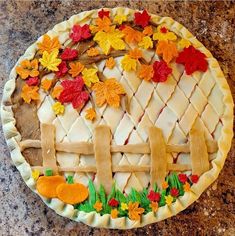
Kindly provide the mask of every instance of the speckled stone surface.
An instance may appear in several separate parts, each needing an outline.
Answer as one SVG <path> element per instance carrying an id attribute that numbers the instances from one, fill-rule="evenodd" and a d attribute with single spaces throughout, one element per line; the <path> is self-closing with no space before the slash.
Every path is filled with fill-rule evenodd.
<path id="1" fill-rule="evenodd" d="M 235 67 L 234 56 L 235 40 L 234 29 L 235 1 L 183 1 L 179 2 L 167 1 L 72 1 L 22 1 L 0 0 L 0 79 L 1 93 L 5 82 L 18 57 L 41 35 L 50 29 L 56 24 L 79 12 L 95 8 L 125 6 L 136 9 L 146 8 L 150 12 L 164 16 L 170 16 L 188 28 L 213 54 L 218 60 L 223 70 L 234 95 L 235 91 Z M 167 220 L 138 229 L 123 231 L 117 230 L 95 229 L 82 224 L 74 222 L 59 216 L 43 204 L 39 197 L 32 193 L 23 181 L 20 175 L 12 163 L 9 153 L 1 131 L 0 144 L 0 234 L 5 236 L 14 235 L 93 235 L 215 235 L 235 235 L 235 213 L 234 209 L 235 203 L 234 191 L 235 187 L 234 162 L 235 147 L 234 142 L 224 167 L 218 179 L 207 191 L 203 193 L 200 199 L 180 214 Z"/>

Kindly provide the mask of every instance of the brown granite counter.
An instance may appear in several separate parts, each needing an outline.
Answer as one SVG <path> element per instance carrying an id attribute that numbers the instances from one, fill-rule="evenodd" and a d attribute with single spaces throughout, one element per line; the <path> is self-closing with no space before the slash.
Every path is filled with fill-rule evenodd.
<path id="1" fill-rule="evenodd" d="M 125 6 L 136 9 L 141 9 L 145 8 L 152 13 L 164 16 L 170 16 L 184 25 L 209 49 L 218 60 L 232 89 L 235 97 L 235 59 L 234 55 L 235 39 L 234 29 L 235 21 L 235 1 L 183 1 L 179 2 L 167 1 L 71 1 L 23 1 L 0 0 L 0 82 L 1 92 L 11 70 L 20 55 L 40 36 L 49 30 L 56 24 L 79 12 L 104 6 L 108 7 Z M 1 132 L 0 145 L 1 154 L 0 159 L 0 235 L 71 235 L 197 235 L 235 235 L 235 213 L 234 209 L 235 203 L 234 191 L 235 187 L 234 162 L 235 147 L 234 142 L 224 167 L 218 179 L 207 191 L 203 193 L 200 199 L 180 214 L 167 220 L 138 229 L 124 231 L 116 230 L 96 229 L 61 217 L 45 206 L 42 202 L 24 183 L 19 173 L 13 165 L 4 139 Z"/>

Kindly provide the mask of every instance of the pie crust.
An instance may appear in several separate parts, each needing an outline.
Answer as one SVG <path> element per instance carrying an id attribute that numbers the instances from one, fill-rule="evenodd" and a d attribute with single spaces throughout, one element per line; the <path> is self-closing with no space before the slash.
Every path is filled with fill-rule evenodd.
<path id="1" fill-rule="evenodd" d="M 90 145 L 86 146 L 86 154 L 96 153 L 95 159 L 99 165 L 104 157 L 109 155 L 109 143 L 103 143 L 102 136 L 104 132 L 109 137 L 109 132 L 106 123 L 110 126 L 115 142 L 110 146 L 113 153 L 113 162 L 117 169 L 119 165 L 127 165 L 137 156 L 140 167 L 148 166 L 149 160 L 144 157 L 150 153 L 149 146 L 144 145 L 140 147 L 143 157 L 137 154 L 135 143 L 144 143 L 149 136 L 151 155 L 158 156 L 162 167 L 167 168 L 167 164 L 164 160 L 169 159 L 168 167 L 172 167 L 173 156 L 169 157 L 168 153 L 177 150 L 177 144 L 181 144 L 180 151 L 183 145 L 184 151 L 195 150 L 191 153 L 193 165 L 196 169 L 198 155 L 208 159 L 207 149 L 212 152 L 219 148 L 214 154 L 209 154 L 210 163 L 203 165 L 206 172 L 201 175 L 197 184 L 192 185 L 191 190 L 180 197 L 170 206 L 166 205 L 159 208 L 156 214 L 152 212 L 142 215 L 141 221 L 133 221 L 126 217 L 111 218 L 109 214 L 101 215 L 95 212 L 86 213 L 75 209 L 72 205 L 64 203 L 56 198 L 49 200 L 39 195 L 46 204 L 60 215 L 85 224 L 95 227 L 126 229 L 141 227 L 148 224 L 160 221 L 177 214 L 198 199 L 204 190 L 215 181 L 225 161 L 228 152 L 230 148 L 233 135 L 233 101 L 229 87 L 217 61 L 205 47 L 183 26 L 169 17 L 162 17 L 155 15 L 151 15 L 151 21 L 157 25 L 162 24 L 166 25 L 169 30 L 189 41 L 196 48 L 206 55 L 208 63 L 208 70 L 204 73 L 194 73 L 190 78 L 184 73 L 179 80 L 181 69 L 172 63 L 174 78 L 170 77 L 166 83 L 154 86 L 143 81 L 140 83 L 133 74 L 124 72 L 120 80 L 125 88 L 128 95 L 132 94 L 130 113 L 132 120 L 125 114 L 117 114 L 114 118 L 112 109 L 99 108 L 99 112 L 107 122 L 100 122 L 101 126 L 96 130 L 96 138 L 93 142 L 95 152 Z M 76 136 L 75 130 L 80 129 L 84 138 L 85 132 L 80 124 L 85 122 L 84 116 L 79 119 L 70 114 L 70 118 L 54 121 L 56 131 L 58 131 L 59 123 L 63 123 L 63 131 L 56 133 L 56 142 L 48 135 L 42 135 L 55 128 L 49 124 L 41 124 L 42 133 L 41 142 L 33 141 L 22 141 L 22 134 L 18 133 L 12 102 L 12 96 L 16 87 L 16 66 L 25 59 L 33 59 L 37 49 L 37 43 L 41 41 L 42 37 L 28 48 L 12 70 L 4 88 L 1 110 L 3 129 L 7 144 L 10 150 L 12 160 L 22 176 L 25 182 L 33 191 L 37 193 L 35 181 L 32 177 L 32 168 L 21 153 L 28 146 L 39 147 L 44 143 L 52 147 L 56 145 L 57 150 L 66 150 L 71 151 L 71 145 L 67 146 L 66 142 L 61 142 L 64 130 L 70 138 L 66 141 L 89 141 L 91 136 L 87 136 L 86 140 Z M 62 44 L 68 37 L 69 31 L 74 24 L 84 24 L 96 16 L 100 9 L 80 13 L 73 16 L 68 20 L 58 24 L 46 34 L 52 37 L 57 36 Z M 123 187 L 127 193 L 133 183 L 137 189 L 143 187 L 140 183 L 145 181 L 144 187 L 150 182 L 149 176 L 141 172 L 136 175 L 129 165 L 129 173 L 118 173 L 115 179 L 117 183 L 123 179 L 129 179 L 129 183 L 125 182 Z M 41 123 L 50 123 L 51 116 L 50 112 L 45 113 L 47 105 L 51 103 L 50 98 L 47 96 L 40 105 L 41 109 L 37 111 L 38 116 Z M 43 165 L 49 166 L 55 171 L 59 171 L 56 162 L 53 158 L 54 154 L 42 149 L 42 155 L 47 156 L 46 161 Z M 121 14 L 133 16 L 136 11 L 126 8 L 119 7 L 112 9 L 108 9 L 112 15 Z M 198 138 L 192 134 L 200 135 L 202 131 L 200 123 L 206 127 L 206 138 L 207 144 L 202 149 L 198 150 L 194 147 L 201 142 L 205 144 L 202 139 Z M 129 143 L 134 145 L 127 148 L 122 146 L 133 127 L 137 129 L 129 136 Z M 150 128 L 149 135 L 145 130 L 154 123 L 163 130 L 163 138 L 156 128 Z M 64 169 L 69 168 L 63 160 L 63 154 L 57 155 L 57 160 Z M 129 148 L 127 157 L 120 156 L 117 151 L 120 150 L 119 144 L 123 150 Z M 161 176 L 161 171 L 153 168 L 150 171 L 152 176 L 156 175 Z M 166 105 L 157 120 L 153 121 L 155 114 L 161 110 L 164 103 Z M 187 154 L 182 153 L 179 164 L 189 165 L 184 161 Z M 146 93 L 147 89 L 153 91 L 153 103 Z M 139 124 L 138 115 L 142 112 L 143 108 L 147 109 Z M 105 176 L 100 176 L 101 181 L 112 177 L 108 171 Z M 72 153 L 70 156 L 72 164 L 76 162 L 76 157 Z M 90 159 L 86 163 L 81 155 L 80 160 L 85 168 Z M 86 120 L 86 128 L 91 132 L 92 128 Z M 190 144 L 186 144 L 188 136 L 193 137 Z M 110 71 L 106 68 L 103 73 L 109 75 Z M 72 118 L 74 129 L 69 129 Z M 120 66 L 117 62 L 115 70 L 119 70 Z M 75 144 L 74 149 L 79 150 L 80 146 Z M 97 67 L 104 68 L 104 64 L 100 63 Z M 166 147 L 163 143 L 164 139 L 168 141 Z M 218 142 L 215 148 L 215 142 L 210 142 L 214 139 Z M 106 166 L 100 166 L 99 169 L 106 168 Z M 149 56 L 146 51 L 146 61 Z M 137 178 L 138 185 L 134 184 Z M 139 102 L 138 97 L 143 98 Z M 67 110 L 72 109 L 68 105 Z M 41 137 L 35 137 L 36 141 Z M 83 176 L 77 176 L 78 180 Z M 191 129 L 194 122 L 195 126 Z"/>

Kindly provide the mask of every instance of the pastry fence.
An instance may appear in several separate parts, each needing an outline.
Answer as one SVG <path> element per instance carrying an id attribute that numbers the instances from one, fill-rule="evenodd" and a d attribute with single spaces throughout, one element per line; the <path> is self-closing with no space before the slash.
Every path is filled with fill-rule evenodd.
<path id="1" fill-rule="evenodd" d="M 27 148 L 41 148 L 43 161 L 42 166 L 32 166 L 31 169 L 36 169 L 43 173 L 46 169 L 51 168 L 56 175 L 59 172 L 92 172 L 97 174 L 98 183 L 102 183 L 106 191 L 109 192 L 113 183 L 112 172 L 150 172 L 150 183 L 151 187 L 156 182 L 160 187 L 168 172 L 169 171 L 186 171 L 191 170 L 193 174 L 200 175 L 208 170 L 209 170 L 209 157 L 208 153 L 212 153 L 217 151 L 217 143 L 214 141 L 206 141 L 203 128 L 199 122 L 195 122 L 189 133 L 189 143 L 173 145 L 166 144 L 161 129 L 154 127 L 149 127 L 149 142 L 145 143 L 120 145 L 112 145 L 112 136 L 110 128 L 107 126 L 101 125 L 96 127 L 94 131 L 93 143 L 89 142 L 71 142 L 55 143 L 55 129 L 54 125 L 48 124 L 41 124 L 41 140 L 24 140 L 20 142 L 21 151 Z M 96 166 L 61 167 L 57 165 L 56 155 L 56 151 L 89 155 L 93 154 L 96 161 Z M 151 159 L 150 165 L 144 165 L 140 166 L 136 165 L 112 165 L 112 153 L 118 153 L 116 152 L 127 153 L 149 154 Z M 187 164 L 169 163 L 167 159 L 167 153 L 171 152 L 176 153 L 190 153 L 191 161 L 191 165 Z"/>

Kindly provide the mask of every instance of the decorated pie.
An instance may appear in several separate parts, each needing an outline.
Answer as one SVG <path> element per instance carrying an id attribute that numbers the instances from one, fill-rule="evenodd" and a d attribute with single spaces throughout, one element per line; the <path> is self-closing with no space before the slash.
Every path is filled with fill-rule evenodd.
<path id="1" fill-rule="evenodd" d="M 11 154 L 12 160 L 20 172 L 26 184 L 51 208 L 61 215 L 90 226 L 125 229 L 139 227 L 168 218 L 183 210 L 200 197 L 201 193 L 217 178 L 231 145 L 233 117 L 233 102 L 229 87 L 217 62 L 206 48 L 182 25 L 168 17 L 162 17 L 143 11 L 138 11 L 125 8 L 117 8 L 87 11 L 73 16 L 67 21 L 60 23 L 37 40 L 18 61 L 12 71 L 4 89 L 1 113 L 4 132 Z"/>

